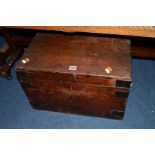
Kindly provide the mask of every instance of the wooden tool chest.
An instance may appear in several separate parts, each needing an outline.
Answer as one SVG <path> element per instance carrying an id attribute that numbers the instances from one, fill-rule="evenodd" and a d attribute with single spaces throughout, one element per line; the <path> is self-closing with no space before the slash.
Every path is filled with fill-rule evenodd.
<path id="1" fill-rule="evenodd" d="M 26 52 L 17 65 L 16 69 L 17 77 L 29 100 L 32 106 L 37 109 L 78 114 L 122 119 L 124 114 L 131 82 L 131 68 L 130 45 L 129 40 L 125 39 L 106 38 L 94 36 L 56 34 L 38 33 L 34 38 Z"/>

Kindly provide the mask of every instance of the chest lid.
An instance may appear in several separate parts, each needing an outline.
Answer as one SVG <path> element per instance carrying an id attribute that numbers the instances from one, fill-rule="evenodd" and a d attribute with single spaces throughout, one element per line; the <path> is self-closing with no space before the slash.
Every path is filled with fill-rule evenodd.
<path id="1" fill-rule="evenodd" d="M 130 44 L 129 40 L 125 39 L 109 38 L 92 36 L 66 35 L 60 34 L 56 34 L 38 33 L 34 38 L 29 47 L 27 51 L 24 55 L 21 60 L 17 65 L 16 70 L 18 72 L 26 72 L 30 74 L 34 78 L 44 78 L 48 78 L 66 82 L 74 82 L 85 83 L 100 84 L 107 86 L 115 86 L 116 84 L 120 84 L 124 81 L 131 82 L 131 67 L 130 48 Z M 26 64 L 24 60 L 28 59 Z"/>

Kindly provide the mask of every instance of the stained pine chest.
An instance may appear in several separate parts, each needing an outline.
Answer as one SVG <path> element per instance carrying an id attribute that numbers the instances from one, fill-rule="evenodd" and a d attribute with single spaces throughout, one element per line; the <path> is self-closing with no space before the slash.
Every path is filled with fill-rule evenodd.
<path id="1" fill-rule="evenodd" d="M 26 52 L 17 65 L 16 68 L 17 77 L 33 108 L 44 110 L 77 114 L 122 119 L 125 111 L 126 105 L 131 83 L 131 68 L 130 45 L 129 40 L 123 39 L 99 37 L 95 36 L 73 35 L 58 34 L 38 33 L 34 38 Z"/>

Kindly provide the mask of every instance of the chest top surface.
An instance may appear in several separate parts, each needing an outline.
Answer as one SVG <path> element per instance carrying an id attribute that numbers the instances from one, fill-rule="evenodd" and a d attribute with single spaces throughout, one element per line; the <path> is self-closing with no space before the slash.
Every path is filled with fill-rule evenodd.
<path id="1" fill-rule="evenodd" d="M 22 58 L 22 60 L 28 58 L 29 62 L 23 64 L 21 60 L 17 65 L 17 69 L 21 70 L 30 71 L 43 71 L 55 73 L 66 73 L 70 74 L 74 73 L 75 74 L 106 77 L 114 77 L 112 78 L 131 80 L 131 67 L 130 48 L 130 44 L 129 40 L 125 39 L 108 38 L 92 36 L 67 35 L 58 34 L 38 33 L 33 40 L 30 45 L 26 52 Z M 106 69 L 110 67 L 110 73 L 108 73 Z"/>

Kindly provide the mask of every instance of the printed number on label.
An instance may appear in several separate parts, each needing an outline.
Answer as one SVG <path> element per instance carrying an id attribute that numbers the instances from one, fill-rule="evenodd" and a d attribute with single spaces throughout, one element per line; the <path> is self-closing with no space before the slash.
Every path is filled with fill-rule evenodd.
<path id="1" fill-rule="evenodd" d="M 69 66 L 69 70 L 77 70 L 77 66 Z"/>

